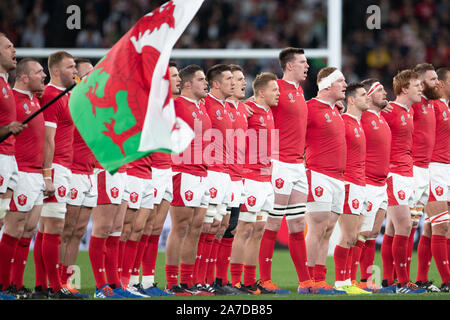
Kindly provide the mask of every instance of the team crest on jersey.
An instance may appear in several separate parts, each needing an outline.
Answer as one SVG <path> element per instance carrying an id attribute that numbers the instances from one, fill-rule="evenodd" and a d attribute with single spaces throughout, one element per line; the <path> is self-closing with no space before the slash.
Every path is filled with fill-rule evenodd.
<path id="1" fill-rule="evenodd" d="M 66 194 L 66 188 L 64 186 L 60 186 L 57 190 L 58 190 L 58 194 L 60 197 L 64 197 Z"/>
<path id="2" fill-rule="evenodd" d="M 72 200 L 76 199 L 78 194 L 78 190 L 74 188 L 71 188 L 70 191 L 70 196 Z"/>
<path id="3" fill-rule="evenodd" d="M 189 190 L 185 192 L 185 199 L 188 201 L 192 201 L 194 193 L 193 195 L 193 192 L 190 190 Z"/>
<path id="4" fill-rule="evenodd" d="M 130 201 L 133 203 L 137 203 L 139 197 L 138 193 L 134 192 L 130 193 Z"/>
<path id="5" fill-rule="evenodd" d="M 292 103 L 296 102 L 295 101 L 295 99 L 292 93 L 290 93 L 292 92 L 288 93 L 289 102 Z"/>
<path id="6" fill-rule="evenodd" d="M 1 174 L 0 176 L 0 186 L 2 186 L 4 181 L 4 178 Z"/>
<path id="7" fill-rule="evenodd" d="M 212 199 L 216 198 L 217 194 L 217 189 L 215 188 L 211 188 L 209 189 L 210 195 L 210 196 Z"/>
<path id="8" fill-rule="evenodd" d="M 330 115 L 327 113 L 326 112 L 324 116 L 326 120 L 326 122 L 330 123 L 331 122 L 332 122 Z"/>
<path id="9" fill-rule="evenodd" d="M 374 119 L 371 123 L 372 125 L 374 130 L 378 130 L 379 128 L 377 123 Z"/>
<path id="10" fill-rule="evenodd" d="M 406 119 L 404 115 L 402 115 L 400 119 L 401 121 L 401 125 L 403 126 L 407 125 Z"/>
<path id="11" fill-rule="evenodd" d="M 354 128 L 355 137 L 359 138 L 360 136 L 360 132 L 359 134 L 358 128 Z"/>
<path id="12" fill-rule="evenodd" d="M 323 188 L 319 186 L 315 188 L 315 194 L 317 197 L 321 197 L 323 194 Z"/>
<path id="13" fill-rule="evenodd" d="M 372 211 L 373 206 L 372 202 L 368 201 L 367 204 L 367 210 L 368 212 Z"/>
<path id="14" fill-rule="evenodd" d="M 443 118 L 443 121 L 447 121 L 448 119 L 447 112 L 445 111 L 444 110 L 442 114 Z"/>
<path id="15" fill-rule="evenodd" d="M 358 199 L 354 199 L 353 201 L 352 199 L 352 206 L 354 209 L 358 209 L 359 208 L 359 204 L 360 204 Z"/>
<path id="16" fill-rule="evenodd" d="M 426 106 L 422 104 L 421 106 L 422 112 L 423 114 L 427 114 L 428 113 L 426 109 Z"/>
<path id="17" fill-rule="evenodd" d="M 247 198 L 247 202 L 249 206 L 253 207 L 256 203 L 256 198 L 253 196 L 251 196 Z"/>
<path id="18" fill-rule="evenodd" d="M 266 124 L 263 116 L 261 116 L 259 120 L 261 124 L 261 126 L 266 126 Z"/>
<path id="19" fill-rule="evenodd" d="M 7 98 L 8 100 L 9 96 L 5 87 L 3 87 L 2 90 L 3 95 L 6 100 Z"/>
<path id="20" fill-rule="evenodd" d="M 23 194 L 20 194 L 17 199 L 18 199 L 18 203 L 21 207 L 22 206 L 26 205 L 27 201 L 27 196 Z"/>
<path id="21" fill-rule="evenodd" d="M 193 113 L 192 111 L 192 115 L 194 119 L 194 120 L 198 120 L 198 117 L 195 111 Z"/>
<path id="22" fill-rule="evenodd" d="M 275 184 L 276 188 L 280 189 L 283 188 L 284 184 L 284 180 L 281 178 L 279 178 L 275 180 Z"/>
<path id="23" fill-rule="evenodd" d="M 221 114 L 220 110 L 217 110 L 216 112 L 217 118 L 218 120 L 222 120 L 223 119 Z"/>
<path id="24" fill-rule="evenodd" d="M 229 112 L 229 116 L 232 122 L 234 122 L 235 121 L 234 116 L 232 112 Z"/>
<path id="25" fill-rule="evenodd" d="M 119 189 L 116 187 L 114 187 L 110 189 L 111 197 L 113 198 L 117 198 L 119 194 Z"/>
<path id="26" fill-rule="evenodd" d="M 400 200 L 405 200 L 406 196 L 406 194 L 403 190 L 399 190 L 401 191 L 398 191 L 398 196 Z"/>
<path id="27" fill-rule="evenodd" d="M 438 196 L 442 196 L 444 191 L 444 189 L 440 186 L 439 186 L 435 188 L 436 195 Z"/>
<path id="28" fill-rule="evenodd" d="M 26 102 L 23 106 L 26 114 L 30 114 L 31 112 L 31 110 L 27 103 Z"/>

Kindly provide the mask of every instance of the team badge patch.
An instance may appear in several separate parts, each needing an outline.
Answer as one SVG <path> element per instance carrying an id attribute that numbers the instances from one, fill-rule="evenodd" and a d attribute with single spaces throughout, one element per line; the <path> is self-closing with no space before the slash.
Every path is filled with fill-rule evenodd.
<path id="1" fill-rule="evenodd" d="M 115 187 L 113 187 L 113 189 L 112 187 L 110 191 L 111 193 L 111 197 L 116 198 L 118 197 L 119 193 L 119 189 Z"/>
<path id="2" fill-rule="evenodd" d="M 401 191 L 398 191 L 398 196 L 400 200 L 405 200 L 406 196 L 405 192 L 403 190 L 399 190 Z"/>
<path id="3" fill-rule="evenodd" d="M 131 193 L 130 194 L 130 200 L 132 203 L 136 203 L 137 202 L 139 197 L 138 193 L 134 192 L 133 192 Z"/>
<path id="4" fill-rule="evenodd" d="M 210 196 L 212 199 L 216 198 L 217 194 L 217 189 L 215 188 L 211 188 L 209 189 L 210 195 Z"/>
<path id="5" fill-rule="evenodd" d="M 367 210 L 368 212 L 372 211 L 373 205 L 370 201 L 368 201 Z"/>
<path id="6" fill-rule="evenodd" d="M 64 197 L 66 194 L 66 188 L 64 186 L 60 186 L 57 190 L 58 190 L 58 194 L 60 197 Z"/>
<path id="7" fill-rule="evenodd" d="M 185 192 L 185 199 L 188 201 L 192 201 L 193 197 L 193 192 L 190 190 L 189 190 Z"/>
<path id="8" fill-rule="evenodd" d="M 444 189 L 440 186 L 439 186 L 435 188 L 436 195 L 438 196 L 442 196 L 444 191 Z"/>
<path id="9" fill-rule="evenodd" d="M 253 196 L 251 196 L 247 198 L 247 202 L 249 206 L 253 207 L 254 206 L 256 202 L 256 198 Z"/>
<path id="10" fill-rule="evenodd" d="M 358 209 L 359 207 L 359 203 L 358 199 L 354 199 L 353 201 L 352 199 L 352 206 L 354 209 Z"/>
<path id="11" fill-rule="evenodd" d="M 279 178 L 275 180 L 275 184 L 276 188 L 280 189 L 283 188 L 284 184 L 284 180 L 281 178 Z"/>
<path id="12" fill-rule="evenodd" d="M 315 188 L 315 194 L 317 197 L 321 197 L 323 194 L 323 188 L 319 186 Z"/>
<path id="13" fill-rule="evenodd" d="M 18 203 L 20 206 L 24 206 L 27 202 L 27 196 L 23 194 L 20 194 L 18 197 Z"/>
<path id="14" fill-rule="evenodd" d="M 78 190 L 74 188 L 71 188 L 70 191 L 70 196 L 72 200 L 76 199 L 78 194 Z"/>

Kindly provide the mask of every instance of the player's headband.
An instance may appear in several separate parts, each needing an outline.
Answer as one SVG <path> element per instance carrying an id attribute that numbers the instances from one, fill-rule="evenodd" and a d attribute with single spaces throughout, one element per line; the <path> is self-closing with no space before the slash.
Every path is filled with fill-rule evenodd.
<path id="1" fill-rule="evenodd" d="M 327 88 L 331 87 L 332 84 L 340 78 L 344 78 L 344 76 L 341 71 L 337 70 L 335 70 L 329 75 L 321 80 L 318 84 L 318 90 L 320 91 Z"/>
<path id="2" fill-rule="evenodd" d="M 380 82 L 377 82 L 373 83 L 368 92 L 367 95 L 370 96 L 376 91 L 380 88 L 383 88 L 383 86 Z"/>

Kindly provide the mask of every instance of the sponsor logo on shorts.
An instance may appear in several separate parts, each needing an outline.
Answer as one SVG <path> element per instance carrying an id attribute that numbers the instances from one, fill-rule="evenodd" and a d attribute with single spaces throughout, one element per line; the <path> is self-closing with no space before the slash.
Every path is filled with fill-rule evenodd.
<path id="1" fill-rule="evenodd" d="M 20 206 L 24 206 L 27 202 L 27 196 L 23 194 L 20 194 L 17 199 L 18 199 L 18 203 Z"/>
<path id="2" fill-rule="evenodd" d="M 321 197 L 323 194 L 323 188 L 319 186 L 315 188 L 315 194 L 317 197 Z"/>
<path id="3" fill-rule="evenodd" d="M 281 178 L 279 178 L 275 180 L 275 184 L 276 188 L 280 189 L 283 188 L 284 184 L 284 180 Z"/>
<path id="4" fill-rule="evenodd" d="M 359 200 L 357 199 L 353 199 L 352 202 L 352 206 L 354 209 L 358 209 L 359 207 Z"/>
<path id="5" fill-rule="evenodd" d="M 139 197 L 138 193 L 134 192 L 133 192 L 131 193 L 130 194 L 130 200 L 132 203 L 136 203 L 137 202 Z"/>
<path id="6" fill-rule="evenodd" d="M 405 200 L 406 196 L 406 194 L 403 190 L 399 190 L 401 191 L 398 191 L 398 196 L 400 200 Z"/>
<path id="7" fill-rule="evenodd" d="M 190 190 L 189 190 L 185 192 L 185 199 L 188 201 L 192 201 L 194 193 L 193 195 L 193 192 Z"/>
<path id="8" fill-rule="evenodd" d="M 212 199 L 216 198 L 217 194 L 217 189 L 215 188 L 211 188 L 209 189 L 210 195 L 210 196 Z"/>
<path id="9" fill-rule="evenodd" d="M 444 191 L 444 190 L 441 186 L 437 186 L 435 189 L 436 195 L 438 196 L 442 196 Z"/>
<path id="10" fill-rule="evenodd" d="M 118 197 L 119 193 L 119 189 L 116 187 L 114 187 L 110 189 L 111 197 L 116 198 Z"/>
<path id="11" fill-rule="evenodd" d="M 70 191 L 70 195 L 72 200 L 77 198 L 78 192 L 78 190 L 74 188 L 71 188 Z"/>
<path id="12" fill-rule="evenodd" d="M 247 198 L 247 202 L 249 206 L 253 207 L 255 205 L 256 201 L 256 197 L 252 196 L 251 196 Z"/>
<path id="13" fill-rule="evenodd" d="M 60 197 L 64 197 L 66 194 L 66 188 L 64 186 L 60 186 L 57 190 L 58 190 L 58 194 Z"/>

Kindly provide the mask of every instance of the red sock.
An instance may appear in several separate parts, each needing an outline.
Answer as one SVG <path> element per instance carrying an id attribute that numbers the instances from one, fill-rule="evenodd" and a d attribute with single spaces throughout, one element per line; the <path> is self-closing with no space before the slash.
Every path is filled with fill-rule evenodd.
<path id="1" fill-rule="evenodd" d="M 362 250 L 360 258 L 360 266 L 361 280 L 366 280 L 372 277 L 372 268 L 374 261 L 375 251 L 375 247 L 376 243 L 375 239 L 369 239 L 371 240 L 366 240 L 365 243 L 364 247 Z"/>
<path id="2" fill-rule="evenodd" d="M 215 235 L 213 234 L 206 234 L 204 240 L 203 246 L 202 247 L 202 251 L 200 254 L 202 257 L 200 261 L 199 259 L 199 263 L 197 277 L 195 280 L 196 283 L 206 284 L 206 280 L 207 270 L 209 262 L 209 258 L 211 254 L 214 239 Z"/>
<path id="3" fill-rule="evenodd" d="M 420 281 L 424 283 L 428 281 L 428 274 L 432 258 L 431 243 L 431 238 L 426 236 L 422 234 L 421 238 L 420 238 L 417 250 L 418 263 L 417 276 L 416 281 Z"/>
<path id="4" fill-rule="evenodd" d="M 21 238 L 16 248 L 13 265 L 12 266 L 11 282 L 16 285 L 17 289 L 23 288 L 23 277 L 26 265 L 28 259 L 30 243 L 31 243 L 31 238 Z"/>
<path id="5" fill-rule="evenodd" d="M 148 241 L 146 249 L 143 256 L 142 263 L 142 275 L 145 276 L 150 276 L 155 274 L 155 270 L 156 262 L 158 251 L 158 245 L 160 236 L 158 235 L 150 235 Z"/>
<path id="6" fill-rule="evenodd" d="M 109 284 L 119 288 L 121 285 L 119 273 L 119 248 L 120 236 L 110 236 L 106 239 L 105 246 L 105 271 L 107 280 Z"/>
<path id="7" fill-rule="evenodd" d="M 447 255 L 449 258 L 450 260 L 450 238 L 447 238 Z M 450 266 L 449 267 L 450 269 Z"/>
<path id="8" fill-rule="evenodd" d="M 325 281 L 326 277 L 327 269 L 325 265 L 321 265 L 317 264 L 314 267 L 313 273 L 314 277 L 314 280 L 317 282 Z"/>
<path id="9" fill-rule="evenodd" d="M 69 280 L 72 275 L 72 272 L 69 272 L 69 267 L 65 265 L 62 265 L 61 270 L 62 268 L 60 276 L 61 278 L 61 282 L 62 284 L 66 284 L 71 280 Z"/>
<path id="10" fill-rule="evenodd" d="M 145 252 L 149 237 L 148 235 L 142 235 L 140 241 L 138 242 L 138 246 L 136 255 L 135 260 L 133 266 L 132 273 L 130 274 L 139 276 L 140 272 L 141 265 L 144 253 Z"/>
<path id="11" fill-rule="evenodd" d="M 432 235 L 431 242 L 431 247 L 432 255 L 435 261 L 438 270 L 442 280 L 442 283 L 448 283 L 450 280 L 450 274 L 448 264 L 449 263 L 447 255 L 447 241 L 446 236 L 440 235 Z"/>
<path id="12" fill-rule="evenodd" d="M 360 264 L 360 260 L 363 248 L 365 247 L 365 243 L 363 242 L 358 240 L 352 250 L 351 277 L 351 281 L 356 280 L 357 270 L 358 272 L 358 267 Z"/>
<path id="13" fill-rule="evenodd" d="M 167 288 L 171 289 L 170 288 L 175 285 L 178 285 L 178 265 L 167 265 L 166 263 L 165 267 L 166 277 Z"/>
<path id="14" fill-rule="evenodd" d="M 409 282 L 409 278 L 407 268 L 407 255 L 409 236 L 395 235 L 392 244 L 392 253 L 395 265 L 396 274 L 401 285 L 403 285 Z"/>
<path id="15" fill-rule="evenodd" d="M 36 287 L 40 286 L 44 290 L 48 288 L 47 281 L 47 276 L 43 259 L 42 254 L 42 245 L 43 233 L 39 232 L 37 232 L 34 245 L 33 254 L 35 270 L 35 285 Z"/>
<path id="16" fill-rule="evenodd" d="M 289 233 L 288 243 L 290 255 L 294 264 L 298 278 L 300 282 L 306 281 L 311 279 L 308 268 L 306 264 L 307 260 L 305 240 L 303 231 L 296 233 Z"/>
<path id="17" fill-rule="evenodd" d="M 134 263 L 137 253 L 139 243 L 140 242 L 131 240 L 127 240 L 126 243 L 124 250 L 123 257 L 122 272 L 121 277 L 121 281 L 124 286 L 128 285 Z"/>
<path id="18" fill-rule="evenodd" d="M 383 269 L 383 280 L 387 280 L 389 285 L 391 285 L 394 281 L 394 266 L 393 262 L 394 262 L 392 250 L 393 237 L 386 234 L 384 234 L 382 243 L 381 248 L 381 253 Z"/>
<path id="19" fill-rule="evenodd" d="M 353 259 L 352 258 L 354 249 L 353 251 L 353 248 L 355 247 L 350 247 L 348 253 L 346 264 L 346 270 L 345 279 L 351 279 L 352 277 L 352 263 Z"/>
<path id="20" fill-rule="evenodd" d="M 99 289 L 103 287 L 103 286 L 107 284 L 105 276 L 105 256 L 104 254 L 106 239 L 102 238 L 98 238 L 91 235 L 89 243 L 89 251 L 88 251 L 91 264 L 96 284 L 96 288 Z"/>
<path id="21" fill-rule="evenodd" d="M 276 242 L 277 232 L 267 229 L 266 228 L 261 239 L 260 245 L 259 258 L 259 264 L 260 280 L 263 282 L 271 279 L 271 268 L 274 249 L 274 246 Z"/>
<path id="22" fill-rule="evenodd" d="M 349 248 L 345 248 L 338 245 L 336 245 L 335 248 L 334 253 L 335 275 L 335 281 L 345 281 L 346 279 L 347 267 L 347 261 L 350 249 Z"/>
<path id="23" fill-rule="evenodd" d="M 59 270 L 59 263 L 58 265 L 59 257 L 59 245 L 61 241 L 59 234 L 54 234 L 44 233 L 42 243 L 42 254 L 49 282 L 49 285 L 52 289 L 54 293 L 58 291 L 62 288 L 61 284 L 62 286 Z"/>
<path id="24" fill-rule="evenodd" d="M 244 286 L 253 286 L 256 282 L 256 266 L 254 265 L 244 265 Z"/>
<path id="25" fill-rule="evenodd" d="M 206 279 L 206 283 L 212 285 L 215 280 L 215 270 L 217 258 L 218 251 L 220 247 L 220 241 L 216 239 L 214 239 L 213 245 L 211 251 L 207 268 Z"/>
<path id="26" fill-rule="evenodd" d="M 181 263 L 180 266 L 180 284 L 185 284 L 189 288 L 194 285 L 193 280 L 193 276 L 195 265 L 193 264 L 185 264 Z"/>
<path id="27" fill-rule="evenodd" d="M 410 271 L 410 267 L 412 256 L 413 249 L 414 245 L 415 231 L 416 233 L 417 228 L 412 228 L 411 231 L 408 241 L 408 246 L 407 267 L 408 277 L 409 279 Z"/>
<path id="28" fill-rule="evenodd" d="M 230 263 L 230 267 L 231 281 L 232 285 L 240 284 L 242 279 L 243 264 L 237 263 Z"/>
<path id="29" fill-rule="evenodd" d="M 0 283 L 2 286 L 2 290 L 6 289 L 10 286 L 11 278 L 10 276 L 11 272 L 12 264 L 11 262 L 14 257 L 15 251 L 20 239 L 11 236 L 5 233 L 4 232 L 0 242 Z"/>
<path id="30" fill-rule="evenodd" d="M 216 276 L 217 278 L 222 280 L 222 285 L 224 285 L 228 283 L 228 269 L 230 261 L 231 253 L 232 249 L 232 245 L 234 238 L 222 238 L 217 256 L 216 269 Z"/>
<path id="31" fill-rule="evenodd" d="M 118 259 L 118 267 L 119 277 L 121 277 L 123 269 L 124 254 L 126 245 L 126 241 L 119 241 Z"/>
<path id="32" fill-rule="evenodd" d="M 203 259 L 206 257 L 202 256 L 203 252 L 204 249 L 203 249 L 207 233 L 201 233 L 199 239 L 196 256 L 194 271 L 194 282 L 197 283 L 202 283 L 201 278 L 199 275 L 199 269 Z"/>
<path id="33" fill-rule="evenodd" d="M 313 281 L 314 280 L 315 282 L 314 273 L 314 266 L 308 266 L 308 270 L 310 275 Z"/>

